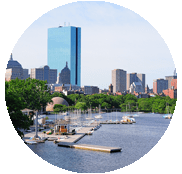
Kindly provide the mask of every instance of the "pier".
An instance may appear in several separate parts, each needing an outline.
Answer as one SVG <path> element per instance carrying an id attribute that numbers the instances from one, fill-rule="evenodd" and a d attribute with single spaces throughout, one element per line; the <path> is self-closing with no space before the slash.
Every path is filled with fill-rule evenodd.
<path id="1" fill-rule="evenodd" d="M 112 147 L 100 146 L 96 145 L 80 144 L 68 143 L 64 142 L 60 142 L 59 144 L 58 142 L 58 146 L 72 148 L 87 150 L 97 151 L 104 152 L 112 153 L 115 152 L 119 152 L 123 149 L 122 148 L 116 147 Z"/>
<path id="2" fill-rule="evenodd" d="M 100 124 L 128 124 L 137 123 L 135 122 L 127 122 L 115 121 L 117 122 L 113 121 L 107 121 L 109 122 L 104 121 L 106 122 L 100 122 Z"/>
<path id="3" fill-rule="evenodd" d="M 121 148 L 119 147 L 110 147 L 94 145 L 84 144 L 74 144 L 77 142 L 85 136 L 88 132 L 92 130 L 100 124 L 100 122 L 96 122 L 96 121 L 87 126 L 88 127 L 83 127 L 79 130 L 73 135 L 67 135 L 65 139 L 57 144 L 59 145 L 57 146 L 64 147 L 79 149 L 88 150 L 104 152 L 112 153 L 113 152 L 120 152 L 121 150 Z M 26 138 L 33 136 L 33 133 L 27 133 L 25 136 L 24 142 L 27 144 L 36 144 L 41 142 L 45 142 L 45 140 L 52 141 L 56 140 L 61 136 L 57 135 L 43 135 L 47 137 L 45 137 L 40 140 L 31 140 Z M 62 137 L 64 137 L 63 135 Z"/>

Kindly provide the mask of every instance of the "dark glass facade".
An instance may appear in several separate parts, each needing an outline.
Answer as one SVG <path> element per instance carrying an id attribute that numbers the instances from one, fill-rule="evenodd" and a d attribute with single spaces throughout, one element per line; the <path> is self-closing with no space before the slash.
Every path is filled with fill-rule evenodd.
<path id="1" fill-rule="evenodd" d="M 68 67 L 70 70 L 70 82 L 72 85 L 76 85 L 80 86 L 81 84 L 81 28 L 77 27 L 69 26 L 65 26 L 67 27 L 49 28 L 48 31 L 48 55 L 47 53 L 48 59 L 48 66 L 52 69 L 57 69 L 58 74 L 65 67 L 65 63 L 68 62 Z"/>

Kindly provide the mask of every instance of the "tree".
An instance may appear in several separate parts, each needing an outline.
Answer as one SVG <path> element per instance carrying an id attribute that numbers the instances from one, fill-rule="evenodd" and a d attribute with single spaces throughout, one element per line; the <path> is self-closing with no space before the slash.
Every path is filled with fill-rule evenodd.
<path id="1" fill-rule="evenodd" d="M 42 106 L 44 109 L 48 102 L 51 102 L 50 91 L 47 86 L 46 83 L 48 82 L 35 79 L 31 79 L 29 78 L 25 80 L 21 80 L 17 78 L 14 80 L 12 80 L 8 82 L 8 86 L 7 90 L 17 94 L 25 103 L 26 106 L 24 107 L 34 110 L 41 110 L 41 108 Z"/>
<path id="2" fill-rule="evenodd" d="M 54 112 L 58 112 L 65 111 L 63 112 L 67 111 L 68 107 L 65 105 L 59 104 L 55 104 L 53 108 L 54 110 Z"/>
<path id="3" fill-rule="evenodd" d="M 23 132 L 20 131 L 20 129 L 28 129 L 30 125 L 30 121 L 27 115 L 23 114 L 21 111 L 23 108 L 24 110 L 25 104 L 24 102 L 17 94 L 10 91 L 8 91 L 9 82 L 5 82 L 5 96 L 6 104 L 10 118 L 14 127 L 18 134 L 18 135 L 22 137 L 24 135 Z"/>
<path id="4" fill-rule="evenodd" d="M 103 102 L 101 106 L 101 108 L 105 108 L 110 109 L 111 107 L 111 105 L 106 102 Z"/>
<path id="5" fill-rule="evenodd" d="M 77 104 L 75 106 L 76 109 L 81 109 L 82 111 L 87 109 L 86 103 L 82 102 L 77 102 Z"/>

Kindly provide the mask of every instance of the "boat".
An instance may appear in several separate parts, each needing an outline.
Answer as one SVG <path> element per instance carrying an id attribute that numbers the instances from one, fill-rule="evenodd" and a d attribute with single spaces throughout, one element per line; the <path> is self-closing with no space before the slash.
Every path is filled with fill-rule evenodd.
<path id="1" fill-rule="evenodd" d="M 34 145 L 38 143 L 34 141 L 26 141 L 26 144 Z"/>
<path id="2" fill-rule="evenodd" d="M 166 103 L 167 114 L 164 115 L 163 118 L 168 119 L 172 119 L 172 114 L 169 113 L 169 105 L 170 104 Z"/>
<path id="3" fill-rule="evenodd" d="M 95 131 L 89 131 L 85 134 L 88 135 L 93 135 L 91 134 Z"/>
<path id="4" fill-rule="evenodd" d="M 62 138 L 58 137 L 55 141 L 54 139 L 54 143 L 58 143 L 63 141 L 68 138 L 64 137 L 60 137 Z"/>
<path id="5" fill-rule="evenodd" d="M 134 114 L 133 117 L 139 117 L 139 115 L 138 114 Z"/>
<path id="6" fill-rule="evenodd" d="M 172 119 L 172 114 L 165 114 L 163 117 L 163 118 L 168 119 Z"/>
<path id="7" fill-rule="evenodd" d="M 95 118 L 100 119 L 102 118 L 102 114 L 101 116 L 100 111 L 101 109 L 99 104 L 99 115 L 96 115 Z"/>
<path id="8" fill-rule="evenodd" d="M 63 113 L 61 114 L 66 116 L 69 115 L 69 112 L 64 112 L 66 113 Z"/>
<path id="9" fill-rule="evenodd" d="M 121 121 L 119 122 L 124 123 L 136 123 L 135 119 L 131 116 L 123 116 Z"/>
<path id="10" fill-rule="evenodd" d="M 131 121 L 129 122 L 136 123 L 135 119 L 133 118 L 127 118 Z"/>
<path id="11" fill-rule="evenodd" d="M 100 119 L 103 117 L 100 115 L 96 115 L 95 118 Z"/>

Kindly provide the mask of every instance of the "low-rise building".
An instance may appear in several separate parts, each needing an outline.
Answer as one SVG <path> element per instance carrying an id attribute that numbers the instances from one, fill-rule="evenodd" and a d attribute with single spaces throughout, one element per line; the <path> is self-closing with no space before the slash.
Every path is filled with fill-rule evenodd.
<path id="1" fill-rule="evenodd" d="M 134 93 L 134 91 L 137 93 L 143 92 L 144 91 L 143 88 L 142 84 L 139 82 L 133 82 L 130 86 L 129 91 L 130 93 Z"/>
<path id="2" fill-rule="evenodd" d="M 50 69 L 49 66 L 45 65 L 45 66 L 39 68 L 35 68 L 31 69 L 31 71 L 30 78 L 35 79 L 43 80 L 43 81 L 47 80 L 47 84 L 55 84 L 57 80 L 57 70 L 55 69 Z"/>
<path id="3" fill-rule="evenodd" d="M 100 89 L 99 88 L 99 93 L 108 93 L 110 91 L 107 89 L 102 89 L 104 90 Z"/>

